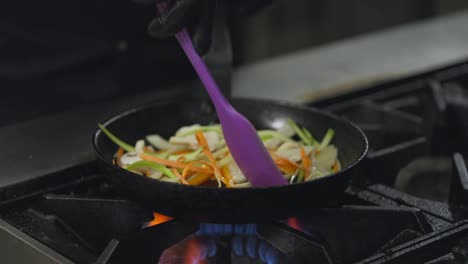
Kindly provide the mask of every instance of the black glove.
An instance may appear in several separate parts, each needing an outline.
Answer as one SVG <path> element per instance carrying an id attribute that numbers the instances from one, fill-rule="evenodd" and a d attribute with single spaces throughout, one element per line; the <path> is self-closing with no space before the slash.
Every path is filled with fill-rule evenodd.
<path id="1" fill-rule="evenodd" d="M 173 0 L 165 12 L 157 12 L 156 18 L 151 21 L 148 27 L 149 35 L 158 38 L 164 38 L 172 36 L 186 26 L 191 34 L 194 46 L 198 53 L 202 56 L 209 49 L 211 42 L 211 38 L 213 14 L 215 11 L 220 9 L 216 6 L 221 4 L 226 5 L 224 9 L 229 19 L 234 19 L 254 13 L 263 7 L 272 2 L 272 0 Z M 139 3 L 153 4 L 168 1 L 160 0 L 133 0 Z"/>

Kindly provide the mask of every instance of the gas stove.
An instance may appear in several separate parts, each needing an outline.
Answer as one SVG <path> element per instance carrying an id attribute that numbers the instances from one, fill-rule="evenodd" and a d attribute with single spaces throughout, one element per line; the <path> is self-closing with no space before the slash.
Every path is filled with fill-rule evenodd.
<path id="1" fill-rule="evenodd" d="M 220 224 L 187 222 L 183 219 L 175 219 L 152 212 L 116 193 L 107 182 L 93 159 L 79 159 L 53 172 L 47 171 L 37 178 L 32 177 L 0 186 L 0 239 L 3 263 L 325 263 L 329 264 L 352 263 L 466 263 L 468 259 L 468 173 L 465 159 L 468 155 L 468 63 L 461 63 L 399 80 L 359 89 L 352 92 L 310 104 L 350 119 L 363 129 L 370 141 L 370 151 L 346 191 L 342 204 L 334 208 L 312 209 L 299 213 L 294 217 L 279 221 L 245 224 Z"/>

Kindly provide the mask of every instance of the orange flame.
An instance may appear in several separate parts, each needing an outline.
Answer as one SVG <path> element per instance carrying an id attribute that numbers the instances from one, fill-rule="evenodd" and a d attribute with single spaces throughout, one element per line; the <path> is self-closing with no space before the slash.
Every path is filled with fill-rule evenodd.
<path id="1" fill-rule="evenodd" d="M 202 247 L 198 239 L 194 238 L 189 240 L 187 246 L 184 261 L 185 264 L 198 264 L 203 263 L 205 262 L 201 259 L 202 257 Z"/>
<path id="2" fill-rule="evenodd" d="M 297 218 L 293 217 L 294 218 L 290 218 L 287 220 L 287 224 L 291 227 L 297 230 L 302 230 L 302 229 L 299 222 Z"/>
<path id="3" fill-rule="evenodd" d="M 161 224 L 168 221 L 172 220 L 173 218 L 170 217 L 165 215 L 159 214 L 155 212 L 152 214 L 154 215 L 154 219 L 148 223 L 146 227 L 149 227 Z"/>

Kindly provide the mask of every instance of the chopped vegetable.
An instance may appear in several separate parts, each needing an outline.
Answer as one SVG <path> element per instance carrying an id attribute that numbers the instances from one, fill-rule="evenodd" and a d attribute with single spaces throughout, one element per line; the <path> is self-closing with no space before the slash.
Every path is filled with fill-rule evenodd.
<path id="1" fill-rule="evenodd" d="M 232 180 L 233 185 L 242 183 L 247 182 L 247 180 L 245 176 L 238 166 L 235 162 L 233 162 L 228 165 L 224 167 L 227 171 L 228 173 L 228 177 L 231 181 Z"/>
<path id="2" fill-rule="evenodd" d="M 329 174 L 335 161 L 337 158 L 338 153 L 337 149 L 333 146 L 330 145 L 322 150 L 315 158 L 315 164 L 314 164 L 316 167 L 320 172 Z"/>
<path id="3" fill-rule="evenodd" d="M 179 154 L 169 156 L 168 159 L 177 161 L 182 158 L 183 162 L 190 162 L 198 159 L 203 150 L 203 148 L 201 147 L 196 150 L 192 152 L 187 152 Z"/>
<path id="4" fill-rule="evenodd" d="M 284 142 L 290 142 L 294 141 L 290 138 L 276 131 L 272 130 L 262 130 L 257 132 L 260 138 L 264 141 L 272 138 L 276 138 Z"/>
<path id="5" fill-rule="evenodd" d="M 184 150 L 195 150 L 199 148 L 200 146 L 195 136 L 196 135 L 190 134 L 192 135 L 182 136 L 174 136 L 169 139 L 170 144 L 184 145 L 185 146 Z M 217 133 L 213 132 L 201 132 L 200 130 L 200 133 L 205 134 L 206 138 L 208 138 L 210 148 L 214 149 L 215 144 L 219 141 L 219 137 Z"/>
<path id="6" fill-rule="evenodd" d="M 171 144 L 166 140 L 159 135 L 155 134 L 154 135 L 150 135 L 146 136 L 146 139 L 150 144 L 159 149 L 166 150 L 170 148 L 171 146 Z"/>
<path id="7" fill-rule="evenodd" d="M 224 166 L 229 164 L 229 163 L 233 162 L 233 159 L 229 152 L 229 154 L 227 156 L 220 160 L 221 161 L 216 162 L 216 165 L 219 167 L 224 167 Z"/>
<path id="8" fill-rule="evenodd" d="M 294 145 L 284 146 L 288 144 L 286 143 L 281 146 L 281 147 L 277 149 L 275 153 L 280 156 L 287 159 L 297 163 L 300 163 L 302 160 L 301 154 L 301 150 L 303 147 L 306 154 L 307 155 L 308 155 L 312 152 L 313 148 L 312 146 Z"/>
<path id="9" fill-rule="evenodd" d="M 134 147 L 119 139 L 103 126 L 99 124 L 101 129 L 119 148 L 115 155 L 114 164 L 130 171 L 136 172 L 154 179 L 164 181 L 195 186 L 216 184 L 220 187 L 230 187 L 235 188 L 250 187 L 251 185 L 236 163 L 231 154 L 223 136 L 221 126 L 217 124 L 206 126 L 196 125 L 181 127 L 169 141 L 156 134 L 145 136 L 146 142 L 152 145 L 146 145 L 144 140 L 138 140 Z M 284 126 L 275 130 L 263 130 L 257 131 L 259 136 L 267 148 L 275 164 L 290 183 L 299 183 L 316 179 L 338 171 L 342 168 L 338 158 L 338 150 L 331 143 L 334 136 L 334 129 L 329 129 L 321 142 L 317 141 L 307 129 L 299 126 L 293 120 L 289 120 Z M 293 139 L 296 134 L 301 141 Z"/>
<path id="10" fill-rule="evenodd" d="M 99 128 L 107 135 L 109 139 L 119 146 L 125 150 L 129 152 L 131 152 L 135 151 L 134 147 L 126 143 L 118 138 L 114 135 L 106 128 L 103 125 L 99 124 L 98 123 Z"/>
<path id="11" fill-rule="evenodd" d="M 217 159 L 217 158 L 221 158 L 225 156 L 229 153 L 229 150 L 227 146 L 224 147 L 214 152 L 213 153 L 213 157 Z"/>
<path id="12" fill-rule="evenodd" d="M 126 169 L 132 171 L 143 168 L 150 168 L 161 172 L 165 175 L 171 178 L 176 178 L 176 177 L 171 170 L 170 170 L 164 166 L 163 165 L 148 161 L 138 161 L 126 167 Z"/>
<path id="13" fill-rule="evenodd" d="M 229 187 L 231 187 L 233 184 L 233 176 L 231 174 L 228 166 L 224 166 L 220 168 L 222 169 L 220 170 L 223 176 L 226 180 L 229 183 L 225 184 Z"/>
<path id="14" fill-rule="evenodd" d="M 199 144 L 199 145 L 203 147 L 203 152 L 208 158 L 214 170 L 214 177 L 215 175 L 217 182 L 218 180 L 218 186 L 221 187 L 222 175 L 219 168 L 217 167 L 216 162 L 210 151 L 210 148 L 206 139 L 203 132 L 199 131 L 197 132 L 196 133 L 196 138 Z M 228 185 L 227 181 L 224 183 Z"/>
<path id="15" fill-rule="evenodd" d="M 303 128 L 303 130 L 305 135 L 312 144 L 313 146 L 318 147 L 319 145 L 318 141 L 314 138 L 310 132 L 310 131 L 305 128 Z"/>
<path id="16" fill-rule="evenodd" d="M 135 145 L 135 151 L 138 153 L 142 153 L 144 152 L 145 144 L 144 140 L 138 140 Z"/>
<path id="17" fill-rule="evenodd" d="M 182 183 L 187 185 L 189 184 L 181 175 L 177 169 L 173 168 L 172 170 L 174 174 L 179 180 Z"/>
<path id="18" fill-rule="evenodd" d="M 197 173 L 188 179 L 187 182 L 191 185 L 200 185 L 210 180 L 211 174 L 205 173 Z"/>
<path id="19" fill-rule="evenodd" d="M 298 136 L 304 143 L 308 145 L 312 145 L 312 142 L 309 137 L 306 136 L 304 132 L 292 119 L 288 119 L 288 123 L 294 130 Z"/>
<path id="20" fill-rule="evenodd" d="M 116 156 L 117 159 L 119 159 L 124 155 L 125 151 L 122 147 L 119 147 L 119 148 L 115 156 Z"/>
<path id="21" fill-rule="evenodd" d="M 304 171 L 304 175 L 305 179 L 307 179 L 309 175 L 310 171 L 311 163 L 311 161 L 307 155 L 304 149 L 305 148 L 301 148 L 301 152 L 302 166 Z"/>
<path id="22" fill-rule="evenodd" d="M 142 159 L 150 161 L 164 165 L 175 168 L 179 168 L 183 169 L 188 165 L 183 163 L 162 159 L 151 155 L 144 153 L 139 155 Z M 209 173 L 213 171 L 211 169 L 200 167 L 194 166 L 189 169 L 192 171 Z"/>
<path id="23" fill-rule="evenodd" d="M 234 184 L 233 183 L 232 188 L 242 188 L 251 187 L 251 186 L 250 182 L 243 182 L 245 183 Z"/>
<path id="24" fill-rule="evenodd" d="M 333 138 L 335 131 L 332 129 L 328 129 L 318 149 L 318 150 L 322 150 L 328 146 Z"/>
<path id="25" fill-rule="evenodd" d="M 223 133 L 220 125 L 212 125 L 210 126 L 199 126 L 192 129 L 188 129 L 188 131 L 178 131 L 180 132 L 175 134 L 178 136 L 186 136 L 195 134 L 198 132 L 207 132 L 211 131 L 216 132 L 219 134 Z"/>
<path id="26" fill-rule="evenodd" d="M 295 182 L 299 183 L 303 182 L 304 178 L 304 170 L 300 169 L 298 174 L 297 181 Z"/>
<path id="27" fill-rule="evenodd" d="M 165 151 L 159 151 L 157 152 L 145 152 L 145 154 L 159 158 L 164 159 L 165 159 L 169 158 L 170 155 L 171 154 Z"/>
<path id="28" fill-rule="evenodd" d="M 138 153 L 134 152 L 127 152 L 119 159 L 119 163 L 123 166 L 127 166 L 132 164 L 138 161 L 140 161 L 142 160 L 139 155 Z"/>
<path id="29" fill-rule="evenodd" d="M 320 172 L 321 171 L 315 170 L 313 171 L 312 171 L 308 178 L 304 180 L 308 181 L 318 178 L 325 176 Z"/>
<path id="30" fill-rule="evenodd" d="M 298 168 L 290 178 L 289 181 L 290 184 L 294 183 L 297 179 L 299 173 L 299 169 Z"/>
<path id="31" fill-rule="evenodd" d="M 192 152 L 185 155 L 184 157 L 184 161 L 186 162 L 190 162 L 195 160 L 198 159 L 203 150 L 203 148 L 201 147 L 196 150 Z"/>
<path id="32" fill-rule="evenodd" d="M 272 159 L 276 162 L 277 161 L 281 161 L 292 166 L 292 167 L 297 168 L 299 167 L 299 165 L 292 161 L 277 154 L 273 152 L 270 152 L 270 155 L 274 158 Z"/>
<path id="33" fill-rule="evenodd" d="M 155 152 L 153 148 L 150 146 L 149 147 L 147 146 L 144 147 L 144 152 L 153 153 Z"/>
<path id="34" fill-rule="evenodd" d="M 340 167 L 339 161 L 337 160 L 335 160 L 335 162 L 332 167 L 332 172 L 334 172 L 334 173 L 338 171 L 339 171 Z"/>

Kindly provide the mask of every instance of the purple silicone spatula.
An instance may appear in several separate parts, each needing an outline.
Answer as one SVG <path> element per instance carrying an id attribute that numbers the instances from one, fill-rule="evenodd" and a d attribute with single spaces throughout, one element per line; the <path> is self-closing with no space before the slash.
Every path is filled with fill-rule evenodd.
<path id="1" fill-rule="evenodd" d="M 226 143 L 236 163 L 252 185 L 256 187 L 265 187 L 282 185 L 286 185 L 287 181 L 280 172 L 260 139 L 254 126 L 241 114 L 236 111 L 224 96 L 220 90 L 205 63 L 194 49 L 191 38 L 185 28 L 176 34 L 176 38 L 193 66 L 209 95 L 215 107 L 222 128 Z M 165 8 L 158 6 L 159 10 L 164 10 Z"/>

